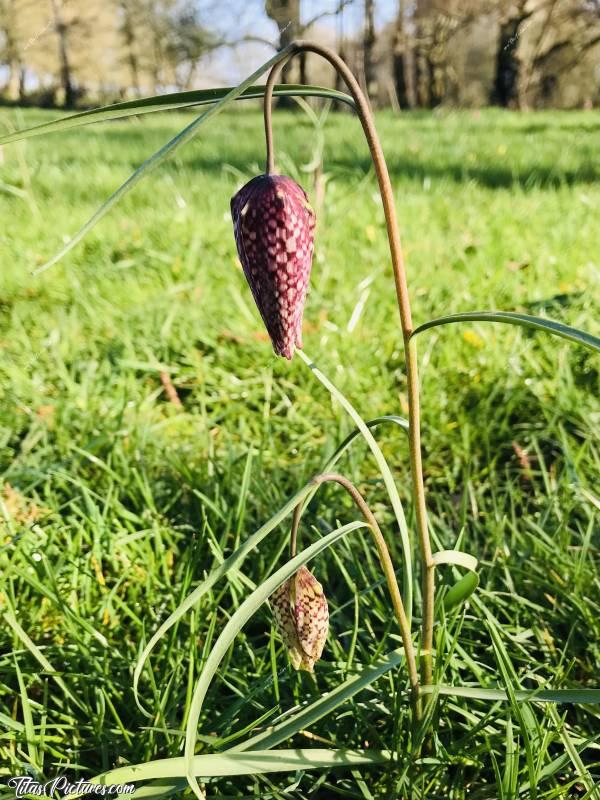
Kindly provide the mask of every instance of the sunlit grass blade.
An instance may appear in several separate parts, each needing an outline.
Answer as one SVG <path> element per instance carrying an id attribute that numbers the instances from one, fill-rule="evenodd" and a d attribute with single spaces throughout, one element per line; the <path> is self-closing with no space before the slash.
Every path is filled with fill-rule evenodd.
<path id="1" fill-rule="evenodd" d="M 523 745 L 531 789 L 531 799 L 535 800 L 537 796 L 537 770 L 534 752 L 537 738 L 537 723 L 528 702 L 517 699 L 518 676 L 498 630 L 499 624 L 490 612 L 482 605 L 483 612 L 485 616 L 501 678 L 505 686 L 511 710 L 518 722 Z"/>
<path id="2" fill-rule="evenodd" d="M 436 566 L 449 565 L 459 566 L 474 572 L 477 568 L 478 564 L 478 560 L 473 556 L 457 550 L 445 550 L 435 552 L 432 557 L 433 562 Z"/>
<path id="3" fill-rule="evenodd" d="M 566 752 L 555 758 L 539 772 L 538 777 L 539 782 L 560 772 L 568 765 L 569 760 L 573 760 L 573 753 Z M 575 749 L 578 756 L 586 750 L 590 745 L 594 745 L 600 738 L 600 734 L 589 738 L 576 746 Z M 529 797 L 529 781 L 520 785 L 518 794 L 524 797 Z"/>
<path id="4" fill-rule="evenodd" d="M 33 272 L 37 275 L 44 271 L 56 263 L 67 253 L 77 245 L 121 198 L 126 194 L 151 170 L 157 167 L 168 157 L 194 137 L 199 126 L 219 113 L 237 98 L 270 68 L 285 58 L 294 48 L 289 46 L 276 54 L 236 87 L 215 103 L 206 111 L 194 120 L 174 137 L 140 165 L 120 187 L 110 196 L 75 235 L 48 261 Z"/>
<path id="5" fill-rule="evenodd" d="M 600 705 L 600 689 L 569 689 L 557 690 L 551 689 L 529 690 L 513 689 L 514 699 L 520 703 L 529 702 L 563 704 Z M 442 696 L 461 697 L 479 700 L 492 701 L 511 701 L 510 693 L 506 689 L 460 686 L 431 685 L 421 687 L 420 692 L 424 694 L 438 693 Z"/>
<path id="6" fill-rule="evenodd" d="M 52 665 L 28 635 L 17 620 L 12 610 L 4 613 L 4 619 L 19 639 L 47 673 L 51 675 L 64 694 L 78 707 L 83 710 L 85 707 L 69 688 L 60 675 L 58 675 Z"/>
<path id="7" fill-rule="evenodd" d="M 318 379 L 328 390 L 350 416 L 364 438 L 375 459 L 380 471 L 394 511 L 399 528 L 403 554 L 403 584 L 402 588 L 404 605 L 409 624 L 412 617 L 412 556 L 410 538 L 403 508 L 391 471 L 382 452 L 366 424 L 353 406 L 335 386 L 318 368 L 302 350 L 297 350 L 298 354 Z"/>
<path id="8" fill-rule="evenodd" d="M 341 683 L 335 688 L 301 710 L 277 724 L 241 743 L 231 748 L 226 752 L 239 752 L 257 749 L 270 749 L 289 739 L 301 730 L 305 729 L 323 717 L 332 713 L 341 705 L 392 669 L 400 665 L 404 659 L 403 649 L 398 649 L 391 652 L 371 666 L 365 668 L 358 674 Z"/>
<path id="9" fill-rule="evenodd" d="M 0 145 L 34 137 L 58 132 L 96 123 L 138 115 L 193 107 L 217 103 L 233 91 L 234 87 L 221 88 L 170 93 L 131 100 L 80 112 L 11 133 L 0 137 Z M 353 108 L 355 104 L 351 96 L 339 91 L 318 86 L 294 84 L 283 84 L 274 86 L 273 95 L 278 96 L 289 96 L 320 97 L 345 103 Z M 245 89 L 237 99 L 258 99 L 264 95 L 264 85 L 253 85 Z"/>
<path id="10" fill-rule="evenodd" d="M 128 800 L 158 800 L 169 797 L 178 792 L 183 791 L 187 785 L 185 778 L 166 778 L 154 780 L 136 787 L 134 791 L 127 795 Z"/>
<path id="11" fill-rule="evenodd" d="M 13 719 L 4 713 L 0 711 L 0 724 L 7 730 L 11 730 L 20 733 L 24 731 L 24 727 L 23 723 Z"/>
<path id="12" fill-rule="evenodd" d="M 195 777 L 202 778 L 226 777 L 236 775 L 250 775 L 304 770 L 344 768 L 366 765 L 376 765 L 388 762 L 391 755 L 385 751 L 310 748 L 291 750 L 264 750 L 245 753 L 231 753 L 200 755 L 194 757 L 192 767 Z M 177 757 L 117 768 L 89 780 L 89 783 L 108 786 L 157 779 L 169 779 L 178 778 L 185 774 L 186 765 L 184 757 Z M 65 796 L 64 800 L 73 800 L 82 794 L 73 794 Z"/>
<path id="13" fill-rule="evenodd" d="M 186 728 L 184 757 L 186 761 L 186 776 L 190 786 L 199 800 L 203 800 L 201 790 L 195 777 L 193 760 L 197 737 L 198 724 L 205 696 L 219 666 L 237 635 L 245 624 L 278 587 L 303 565 L 350 532 L 367 526 L 362 522 L 352 522 L 332 532 L 310 546 L 291 559 L 266 580 L 253 592 L 247 597 L 228 621 L 212 649 L 196 684 L 190 706 Z"/>
<path id="14" fill-rule="evenodd" d="M 540 330 L 565 339 L 593 350 L 600 351 L 600 338 L 588 333 L 556 321 L 514 312 L 469 312 L 449 315 L 434 319 L 420 325 L 413 331 L 412 336 L 432 328 L 453 323 L 468 322 L 495 322 L 509 324 L 535 330 Z"/>
<path id="15" fill-rule="evenodd" d="M 579 777 L 586 788 L 589 797 L 598 800 L 600 797 L 600 785 L 597 784 L 582 760 L 578 749 L 567 728 L 565 719 L 561 720 L 555 707 L 550 707 L 550 715 L 554 723 L 559 729 L 559 734 L 568 755 Z"/>
<path id="16" fill-rule="evenodd" d="M 15 657 L 14 662 L 15 671 L 19 688 L 19 692 L 21 701 L 21 707 L 27 746 L 27 750 L 30 766 L 35 769 L 39 768 L 39 763 L 37 745 L 37 739 L 33 722 L 32 705 L 27 693 L 22 673 L 17 660 Z"/>

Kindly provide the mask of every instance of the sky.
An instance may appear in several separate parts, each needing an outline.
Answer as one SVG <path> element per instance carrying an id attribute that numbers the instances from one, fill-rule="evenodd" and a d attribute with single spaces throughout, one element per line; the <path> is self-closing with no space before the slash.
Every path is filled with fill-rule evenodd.
<path id="1" fill-rule="evenodd" d="M 267 40 L 276 46 L 278 39 L 277 26 L 265 15 L 264 0 L 226 0 L 215 5 L 206 19 L 207 26 L 218 30 L 227 40 L 232 41 L 248 36 L 256 36 Z M 252 42 L 236 48 L 223 48 L 216 52 L 206 64 L 201 82 L 210 85 L 216 81 L 230 85 L 239 83 L 254 69 L 273 55 L 274 49 L 265 44 Z M 345 35 L 352 35 L 361 29 L 364 12 L 364 0 L 355 0 L 344 9 L 341 19 Z M 302 21 L 306 22 L 318 14 L 334 10 L 339 4 L 339 0 L 302 0 Z M 395 18 L 397 0 L 375 0 L 376 27 L 380 29 Z M 336 20 L 332 15 L 319 20 L 319 26 L 336 34 Z"/>

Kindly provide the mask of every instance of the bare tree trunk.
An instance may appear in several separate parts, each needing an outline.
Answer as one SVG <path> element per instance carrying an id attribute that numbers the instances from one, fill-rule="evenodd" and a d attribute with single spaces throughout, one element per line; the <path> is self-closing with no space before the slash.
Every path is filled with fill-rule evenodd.
<path id="1" fill-rule="evenodd" d="M 17 101 L 20 97 L 20 91 L 21 73 L 23 68 L 19 44 L 17 40 L 16 26 L 17 20 L 14 0 L 8 0 L 3 9 L 4 12 L 3 17 L 4 50 L 5 62 L 8 69 L 8 77 L 6 87 L 6 96 L 11 101 Z"/>
<path id="2" fill-rule="evenodd" d="M 18 98 L 19 103 L 23 103 L 25 99 L 26 79 L 26 69 L 24 65 L 20 65 L 19 75 Z"/>
<path id="3" fill-rule="evenodd" d="M 409 71 L 408 66 L 409 62 L 408 45 L 406 33 L 406 7 L 405 0 L 399 0 L 398 14 L 396 24 L 396 29 L 394 39 L 393 64 L 393 78 L 397 99 L 401 109 L 414 106 L 414 92 L 410 92 L 412 88 L 409 82 Z"/>
<path id="4" fill-rule="evenodd" d="M 277 24 L 279 32 L 279 48 L 282 49 L 287 46 L 300 35 L 300 0 L 265 0 L 265 9 L 267 16 Z M 290 73 L 292 65 L 288 62 L 282 69 L 281 78 L 282 83 L 289 83 Z"/>
<path id="5" fill-rule="evenodd" d="M 451 19 L 443 13 L 438 13 L 432 22 L 432 39 L 430 49 L 428 54 L 430 86 L 429 93 L 431 107 L 436 107 L 442 104 L 447 95 L 449 79 L 448 47 Z"/>
<path id="6" fill-rule="evenodd" d="M 16 56 L 12 56 L 7 60 L 8 72 L 8 80 L 6 86 L 6 95 L 8 100 L 16 102 L 20 99 L 21 93 L 21 77 L 23 70 L 20 60 Z"/>
<path id="7" fill-rule="evenodd" d="M 337 43 L 337 47 L 336 47 L 338 54 L 342 60 L 346 61 L 346 54 L 344 30 L 344 6 L 340 5 L 336 11 Z M 334 88 L 339 91 L 344 90 L 344 83 L 339 71 L 335 70 L 335 79 Z"/>
<path id="8" fill-rule="evenodd" d="M 375 31 L 374 15 L 375 5 L 374 0 L 365 0 L 365 9 L 363 39 L 363 65 L 365 89 L 367 94 L 373 102 L 376 100 L 377 88 L 373 52 L 376 40 Z"/>
<path id="9" fill-rule="evenodd" d="M 491 98 L 491 103 L 506 108 L 519 104 L 519 84 L 521 68 L 521 61 L 518 53 L 519 41 L 524 23 L 530 17 L 532 12 L 525 11 L 526 0 L 524 0 L 517 6 L 512 14 L 501 22 L 496 58 L 495 78 Z"/>
<path id="10" fill-rule="evenodd" d="M 123 16 L 122 32 L 124 37 L 127 53 L 127 61 L 129 65 L 131 77 L 131 85 L 137 95 L 140 95 L 139 70 L 138 60 L 135 48 L 136 43 L 135 28 L 131 7 L 128 0 L 120 0 L 120 6 Z"/>
<path id="11" fill-rule="evenodd" d="M 432 43 L 431 20 L 424 18 L 420 18 L 416 20 L 415 35 L 415 46 L 414 51 L 415 73 L 415 88 L 416 104 L 421 107 L 427 108 L 431 107 L 431 89 L 433 81 L 430 54 Z"/>
<path id="12" fill-rule="evenodd" d="M 75 102 L 75 90 L 72 78 L 72 71 L 69 57 L 68 46 L 68 28 L 62 15 L 62 0 L 50 0 L 54 19 L 55 31 L 58 37 L 61 87 L 63 91 L 64 97 L 63 103 L 64 107 L 69 108 L 73 106 Z"/>

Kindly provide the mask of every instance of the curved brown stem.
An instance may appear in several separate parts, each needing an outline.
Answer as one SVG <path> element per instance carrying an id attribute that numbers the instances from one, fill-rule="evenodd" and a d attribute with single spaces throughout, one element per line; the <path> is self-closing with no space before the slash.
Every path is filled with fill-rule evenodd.
<path id="1" fill-rule="evenodd" d="M 410 626 L 405 611 L 394 568 L 389 551 L 382 533 L 377 521 L 363 497 L 353 484 L 346 478 L 340 474 L 334 473 L 324 473 L 314 477 L 311 481 L 316 487 L 327 482 L 336 482 L 348 492 L 363 515 L 373 535 L 390 594 L 395 614 L 399 625 L 406 658 L 411 688 L 411 699 L 418 719 L 420 716 L 419 687 L 419 680 L 414 647 L 411 635 Z M 295 507 L 290 538 L 290 552 L 292 558 L 296 555 L 298 531 L 303 511 L 303 506 L 301 502 Z"/>
<path id="2" fill-rule="evenodd" d="M 331 64 L 346 83 L 355 103 L 357 113 L 367 140 L 378 181 L 385 217 L 403 337 L 406 360 L 409 409 L 409 439 L 411 470 L 416 517 L 423 568 L 423 622 L 421 644 L 421 676 L 423 684 L 430 684 L 432 680 L 433 624 L 435 581 L 434 568 L 428 527 L 421 450 L 419 385 L 416 344 L 410 337 L 413 328 L 407 282 L 392 186 L 386 162 L 368 102 L 354 75 L 339 55 L 329 48 L 310 42 L 299 41 L 293 44 L 294 49 L 289 58 L 300 52 L 312 52 L 324 58 Z M 273 139 L 271 117 L 273 87 L 281 66 L 281 62 L 272 68 L 267 81 L 264 97 L 264 116 L 267 151 L 267 173 L 274 171 Z"/>

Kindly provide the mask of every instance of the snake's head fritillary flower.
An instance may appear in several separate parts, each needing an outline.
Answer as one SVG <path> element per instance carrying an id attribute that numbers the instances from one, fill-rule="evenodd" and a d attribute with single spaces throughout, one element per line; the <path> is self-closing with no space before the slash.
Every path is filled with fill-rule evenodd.
<path id="1" fill-rule="evenodd" d="M 315 221 L 315 214 L 303 189 L 288 176 L 265 174 L 256 177 L 240 189 L 230 202 L 236 243 L 240 261 L 276 353 L 291 360 L 296 346 L 302 348 L 302 322 L 304 306 L 312 264 Z"/>
<path id="2" fill-rule="evenodd" d="M 321 656 L 328 633 L 329 615 L 327 602 L 322 586 L 304 565 L 294 575 L 280 586 L 269 598 L 277 628 L 288 651 L 289 658 L 294 668 L 313 672 L 314 665 Z"/>

